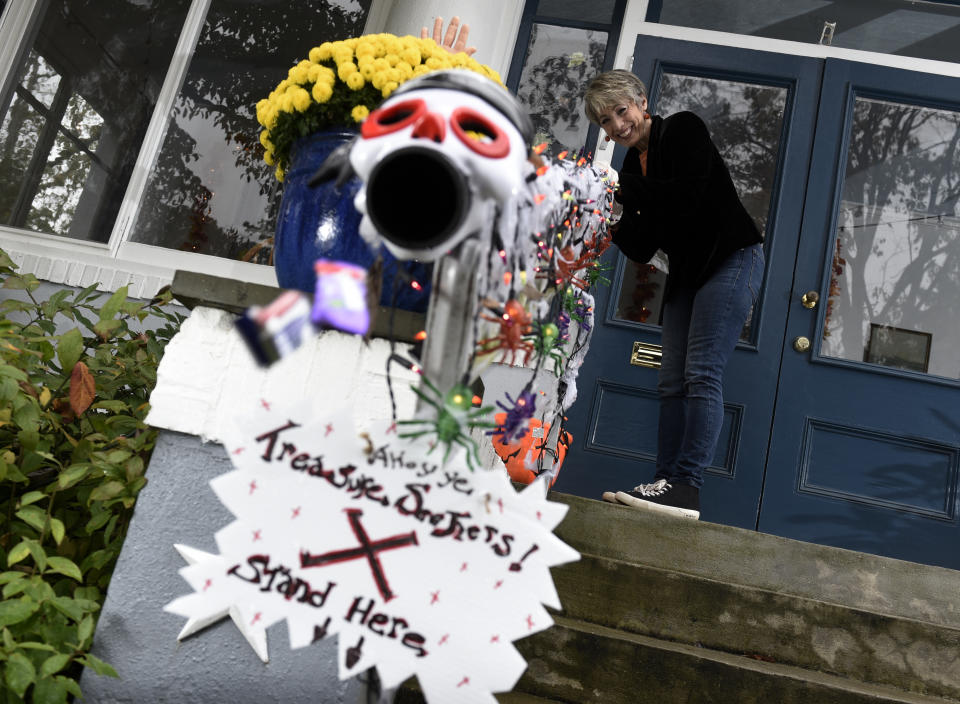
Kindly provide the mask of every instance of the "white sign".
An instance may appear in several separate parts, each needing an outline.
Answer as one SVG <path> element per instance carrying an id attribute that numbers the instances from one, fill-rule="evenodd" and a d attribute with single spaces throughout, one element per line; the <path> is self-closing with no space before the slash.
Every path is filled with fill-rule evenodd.
<path id="1" fill-rule="evenodd" d="M 236 469 L 211 481 L 212 489 L 237 519 L 216 533 L 218 556 L 177 546 L 190 564 L 180 571 L 195 592 L 168 603 L 166 610 L 190 618 L 181 638 L 229 614 L 266 660 L 264 629 L 286 618 L 292 648 L 304 647 L 328 635 L 339 634 L 339 669 L 341 680 L 376 666 L 384 687 L 393 688 L 415 673 L 429 702 L 495 702 L 492 692 L 510 691 L 527 665 L 511 642 L 549 627 L 553 622 L 544 607 L 561 608 L 548 567 L 579 559 L 579 554 L 552 534 L 568 507 L 546 500 L 542 481 L 517 494 L 504 470 L 470 472 L 460 451 L 443 464 L 443 448 L 399 438 L 403 426 L 383 425 L 358 437 L 347 408 L 318 419 L 305 404 L 288 409 L 263 398 L 224 442 Z"/>

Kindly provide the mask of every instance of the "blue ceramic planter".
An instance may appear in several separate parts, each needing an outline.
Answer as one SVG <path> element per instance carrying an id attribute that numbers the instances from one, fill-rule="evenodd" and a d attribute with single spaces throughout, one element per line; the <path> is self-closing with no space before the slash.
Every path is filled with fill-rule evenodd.
<path id="1" fill-rule="evenodd" d="M 354 198 L 361 185 L 358 179 L 351 179 L 338 190 L 333 180 L 310 188 L 308 181 L 319 166 L 337 147 L 354 137 L 355 133 L 344 130 L 317 133 L 296 142 L 291 154 L 291 167 L 286 171 L 275 239 L 274 263 L 279 285 L 284 288 L 296 289 L 313 294 L 315 289 L 314 261 L 321 258 L 345 261 L 369 268 L 377 256 L 358 233 L 362 215 L 354 208 Z M 400 308 L 421 312 L 426 310 L 432 266 L 423 264 L 403 264 L 425 290 L 417 292 L 408 285 L 400 285 L 394 304 L 394 284 L 397 262 L 390 254 L 381 248 L 384 264 L 383 290 L 380 305 L 394 305 Z"/>

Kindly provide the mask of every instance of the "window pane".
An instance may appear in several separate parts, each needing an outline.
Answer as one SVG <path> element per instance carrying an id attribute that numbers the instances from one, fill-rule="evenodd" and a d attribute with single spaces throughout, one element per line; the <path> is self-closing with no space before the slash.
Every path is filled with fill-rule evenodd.
<path id="1" fill-rule="evenodd" d="M 664 73 L 658 95 L 653 102 L 658 115 L 665 116 L 684 110 L 692 111 L 704 120 L 717 147 L 724 159 L 744 206 L 754 219 L 761 232 L 765 230 L 776 173 L 783 117 L 787 94 L 787 88 L 668 73 Z M 617 310 L 617 318 L 640 322 L 659 323 L 665 275 L 649 265 L 627 262 Z M 744 340 L 752 339 L 749 322 L 740 337 Z"/>
<path id="2" fill-rule="evenodd" d="M 603 24 L 612 23 L 615 0 L 594 0 L 586 3 L 581 0 L 539 0 L 536 13 L 540 16 L 584 22 L 593 22 Z"/>
<path id="3" fill-rule="evenodd" d="M 845 0 L 838 2 L 823 0 L 778 0 L 774 2 L 756 2 L 752 0 L 722 0 L 715 2 L 702 2 L 698 0 L 664 0 L 659 21 L 663 23 L 812 43 L 820 42 L 825 23 L 837 23 L 832 38 L 832 46 L 955 62 L 960 41 L 960 5 L 946 2 L 917 2 L 913 0 Z"/>
<path id="4" fill-rule="evenodd" d="M 520 101 L 527 109 L 533 121 L 536 132 L 534 144 L 545 142 L 550 146 L 546 154 L 553 156 L 564 150 L 576 153 L 585 147 L 589 123 L 583 112 L 583 94 L 587 81 L 602 70 L 607 33 L 540 24 L 534 24 L 517 94 Z"/>
<path id="5" fill-rule="evenodd" d="M 256 102 L 267 96 L 294 63 L 307 57 L 310 49 L 325 41 L 361 35 L 370 0 L 292 2 L 276 0 L 254 3 L 237 0 L 213 0 L 187 75 L 168 122 L 164 141 L 133 230 L 132 241 L 169 248 L 266 263 L 270 253 L 269 247 L 257 247 L 273 236 L 280 191 L 271 168 L 264 163 L 255 111 Z"/>
<path id="6" fill-rule="evenodd" d="M 848 155 L 837 225 L 838 230 L 829 289 L 821 355 L 928 373 L 960 379 L 960 210 L 960 113 L 886 101 L 858 98 L 855 102 Z"/>
<path id="7" fill-rule="evenodd" d="M 0 223 L 74 238 L 102 242 L 107 242 L 168 66 L 189 4 L 186 0 L 172 0 L 162 3 L 135 3 L 122 0 L 51 0 L 41 21 L 37 38 L 23 65 L 16 72 L 16 88 L 9 108 L 0 121 Z"/>

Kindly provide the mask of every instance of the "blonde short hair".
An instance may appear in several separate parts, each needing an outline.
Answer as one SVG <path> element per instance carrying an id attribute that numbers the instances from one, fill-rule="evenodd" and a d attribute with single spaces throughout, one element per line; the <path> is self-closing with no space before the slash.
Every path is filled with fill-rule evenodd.
<path id="1" fill-rule="evenodd" d="M 632 73 L 621 69 L 616 69 L 596 75 L 588 84 L 584 98 L 584 111 L 589 120 L 594 123 L 598 123 L 602 113 L 611 107 L 624 102 L 633 102 L 639 105 L 643 99 L 647 97 L 646 87 L 643 82 Z"/>

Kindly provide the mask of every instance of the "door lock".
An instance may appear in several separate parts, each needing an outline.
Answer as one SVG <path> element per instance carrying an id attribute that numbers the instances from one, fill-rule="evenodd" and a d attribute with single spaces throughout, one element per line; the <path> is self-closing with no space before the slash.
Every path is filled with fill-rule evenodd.
<path id="1" fill-rule="evenodd" d="M 819 294 L 815 291 L 808 291 L 807 293 L 803 294 L 801 298 L 801 302 L 804 307 L 808 309 L 814 309 L 818 303 L 819 299 Z"/>
<path id="2" fill-rule="evenodd" d="M 799 336 L 794 339 L 793 344 L 794 349 L 798 352 L 806 352 L 810 348 L 811 344 L 809 338 L 803 336 Z"/>

